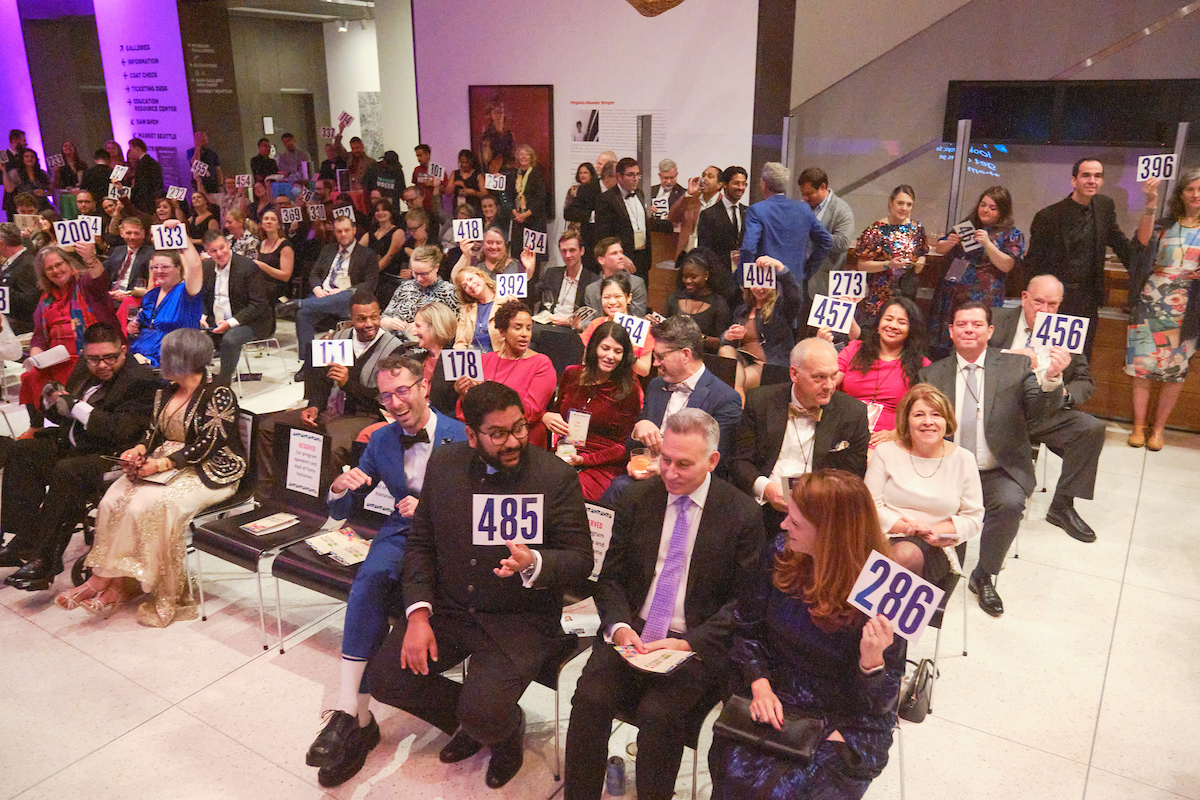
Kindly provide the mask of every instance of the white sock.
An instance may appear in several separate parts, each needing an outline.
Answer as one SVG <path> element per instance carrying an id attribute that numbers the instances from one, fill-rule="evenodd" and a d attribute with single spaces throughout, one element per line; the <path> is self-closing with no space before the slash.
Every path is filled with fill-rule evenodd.
<path id="1" fill-rule="evenodd" d="M 358 716 L 360 707 L 359 698 L 359 687 L 368 662 L 364 660 L 353 660 L 343 657 L 341 664 L 341 680 L 335 710 Z"/>
<path id="2" fill-rule="evenodd" d="M 366 727 L 371 723 L 372 715 L 369 709 L 370 694 L 365 693 L 358 695 L 357 702 L 357 712 L 360 727 Z"/>

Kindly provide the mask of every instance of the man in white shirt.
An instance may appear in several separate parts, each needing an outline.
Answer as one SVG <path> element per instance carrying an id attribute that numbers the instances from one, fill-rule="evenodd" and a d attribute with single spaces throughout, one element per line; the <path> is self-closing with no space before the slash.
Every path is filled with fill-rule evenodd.
<path id="1" fill-rule="evenodd" d="M 602 194 L 597 202 L 595 216 L 595 236 L 599 239 L 615 237 L 621 242 L 625 255 L 632 260 L 637 274 L 644 279 L 648 278 L 652 257 L 649 233 L 653 230 L 668 233 L 673 231 L 672 224 L 665 220 L 658 220 L 648 213 L 637 190 L 641 177 L 641 168 L 635 159 L 626 157 L 616 163 L 616 185 Z"/>
<path id="2" fill-rule="evenodd" d="M 603 314 L 600 285 L 603 279 L 611 276 L 622 269 L 627 272 L 632 294 L 632 298 L 629 307 L 629 313 L 634 316 L 641 317 L 647 313 L 647 293 L 645 280 L 633 273 L 633 264 L 626 255 L 620 240 L 615 237 L 607 237 L 596 243 L 593 252 L 601 270 L 599 280 L 593 282 L 585 287 L 584 296 L 585 304 L 592 308 L 599 314 Z"/>
<path id="3" fill-rule="evenodd" d="M 204 262 L 204 302 L 207 327 L 215 335 L 220 335 L 219 352 L 221 367 L 218 380 L 229 385 L 237 368 L 242 348 L 246 342 L 268 338 L 275 331 L 275 317 L 270 298 L 270 279 L 250 259 L 233 252 L 223 234 L 216 230 L 205 231 L 202 242 L 206 253 L 211 261 Z"/>
<path id="4" fill-rule="evenodd" d="M 667 675 L 648 675 L 629 665 L 614 648 L 597 643 L 577 685 L 567 737 L 564 798 L 568 800 L 600 800 L 612 721 L 615 715 L 635 716 L 638 722 L 637 796 L 649 800 L 672 798 L 686 738 L 689 717 L 713 707 L 735 670 L 728 656 L 738 580 L 754 568 L 765 536 L 757 504 L 712 473 L 719 462 L 719 424 L 701 409 L 684 409 L 665 420 L 657 475 L 628 490 L 617 505 L 612 534 L 595 594 L 605 640 L 641 654 L 663 650 L 696 653 Z"/>
<path id="5" fill-rule="evenodd" d="M 729 166 L 721 174 L 722 191 L 719 195 L 719 201 L 701 211 L 696 229 L 698 246 L 707 247 L 719 255 L 723 263 L 729 254 L 740 248 L 748 208 L 742 201 L 748 182 L 747 172 L 741 166 Z"/>
<path id="6" fill-rule="evenodd" d="M 1049 365 L 1040 384 L 1026 357 L 1009 354 L 988 346 L 993 333 L 991 307 L 974 300 L 957 306 L 949 331 L 955 354 L 925 367 L 920 373 L 921 381 L 935 385 L 953 401 L 958 427 L 953 440 L 975 454 L 983 489 L 985 515 L 980 541 L 980 557 L 967 586 L 978 595 L 981 608 L 991 616 L 1000 616 L 1004 609 L 994 584 L 1006 554 L 1018 531 L 1026 500 L 1036 486 L 1029 432 L 1043 417 L 1056 413 L 1063 403 L 1062 374 L 1071 357 L 1060 347 L 1049 353 Z M 960 560 L 965 557 L 966 549 L 964 544 L 959 549 Z"/>
<path id="7" fill-rule="evenodd" d="M 561 235 L 558 243 L 560 255 L 564 263 L 563 267 L 553 267 L 546 270 L 537 285 L 537 296 L 543 303 L 542 308 L 551 312 L 551 323 L 558 325 L 570 325 L 575 311 L 586 305 L 585 293 L 588 286 L 600 279 L 597 273 L 583 268 L 583 252 L 580 234 L 571 228 Z M 544 304 L 547 298 L 553 298 L 549 305 Z"/>

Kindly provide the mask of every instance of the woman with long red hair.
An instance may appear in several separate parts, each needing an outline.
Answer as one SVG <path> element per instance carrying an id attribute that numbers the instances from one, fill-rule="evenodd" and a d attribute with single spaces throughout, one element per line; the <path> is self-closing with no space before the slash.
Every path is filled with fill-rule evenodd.
<path id="1" fill-rule="evenodd" d="M 889 553 L 871 494 L 859 477 L 840 470 L 824 470 L 793 478 L 784 528 L 786 539 L 765 547 L 758 572 L 743 588 L 734 616 L 735 636 L 731 658 L 740 668 L 752 694 L 750 712 L 754 721 L 780 728 L 788 711 L 824 720 L 823 740 L 810 764 L 804 765 L 722 737 L 715 737 L 708 757 L 713 781 L 712 798 L 821 797 L 859 798 L 886 764 L 896 717 L 894 705 L 904 669 L 905 641 L 894 638 L 892 624 L 884 617 L 867 618 L 847 601 L 858 575 L 872 552 Z"/>

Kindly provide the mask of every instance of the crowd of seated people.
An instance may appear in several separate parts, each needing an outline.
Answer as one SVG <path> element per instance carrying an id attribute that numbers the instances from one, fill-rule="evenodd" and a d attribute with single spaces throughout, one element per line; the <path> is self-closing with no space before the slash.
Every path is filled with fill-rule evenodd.
<path id="1" fill-rule="evenodd" d="M 1039 311 L 1095 316 L 1084 286 L 1094 253 L 1072 253 L 1063 226 L 1104 237 L 1132 269 L 1128 372 L 1135 376 L 1133 445 L 1157 449 L 1200 333 L 1200 273 L 1193 240 L 1200 225 L 1200 170 L 1183 170 L 1164 219 L 1155 220 L 1158 181 L 1146 182 L 1147 212 L 1131 242 L 1109 227 L 1099 160 L 1077 163 L 1068 199 L 1037 214 L 1027 252 L 1004 187 L 985 189 L 968 218 L 975 233 L 931 241 L 914 215 L 916 190 L 901 184 L 854 245 L 867 286 L 848 336 L 807 325 L 808 308 L 824 273 L 843 264 L 853 220 L 820 169 L 805 170 L 796 186 L 804 201 L 787 200 L 788 170 L 769 163 L 761 175 L 762 202 L 745 205 L 747 171 L 734 165 L 680 183 L 674 162 L 663 161 L 650 204 L 637 194 L 641 165 L 611 153 L 580 168 L 557 247 L 563 266 L 544 268 L 519 231 L 546 229 L 548 200 L 533 150 L 508 140 L 509 156 L 460 154 L 458 171 L 435 179 L 426 145 L 407 185 L 397 158 L 371 161 L 357 141 L 343 154 L 338 136 L 332 179 L 317 181 L 310 198 L 294 198 L 265 146 L 255 160 L 253 196 L 196 180 L 200 201 L 162 202 L 144 190 L 111 199 L 103 237 L 65 249 L 13 224 L 0 225 L 0 283 L 10 287 L 12 329 L 32 333 L 29 356 L 66 351 L 62 359 L 27 358 L 20 393 L 38 430 L 30 444 L 0 439 L 0 462 L 28 466 L 12 505 L 6 479 L 0 566 L 18 568 L 4 582 L 29 592 L 49 589 L 62 569 L 63 525 L 91 497 L 100 503 L 89 581 L 57 597 L 58 606 L 110 616 L 127 600 L 148 594 L 138 618 L 160 626 L 193 613 L 181 566 L 183 527 L 198 510 L 231 494 L 246 469 L 230 384 L 244 344 L 273 335 L 277 312 L 295 311 L 305 404 L 259 426 L 259 484 L 269 486 L 271 424 L 307 427 L 333 440 L 332 513 L 343 514 L 382 481 L 396 502 L 351 590 L 335 711 L 307 755 L 324 787 L 350 780 L 380 740 L 369 697 L 409 710 L 451 736 L 439 756 L 449 764 L 489 747 L 488 786 L 501 787 L 522 767 L 524 718 L 516 700 L 556 651 L 552 641 L 564 593 L 578 594 L 594 563 L 584 502 L 614 510 L 613 535 L 594 593 L 602 628 L 576 692 L 567 738 L 565 798 L 599 798 L 611 718 L 632 713 L 639 729 L 638 797 L 670 797 L 690 714 L 741 693 L 755 722 L 780 728 L 792 712 L 823 719 L 822 743 L 804 768 L 719 736 L 709 752 L 714 797 L 787 796 L 807 791 L 856 798 L 885 766 L 905 652 L 885 617 L 868 618 L 847 604 L 850 584 L 874 551 L 935 582 L 966 569 L 966 542 L 980 540 L 967 585 L 987 615 L 1004 614 L 995 581 L 1034 488 L 1033 447 L 1042 442 L 1064 459 L 1046 520 L 1082 543 L 1097 539 L 1074 505 L 1093 496 L 1105 425 L 1079 409 L 1095 389 L 1087 355 L 1038 344 L 1031 333 Z M 469 494 L 544 496 L 539 542 L 473 546 Z M 679 281 L 661 309 L 649 307 L 649 235 L 675 233 Z M 608 645 L 700 653 L 666 681 L 635 676 Z M 354 363 L 314 367 L 311 347 L 318 333 L 344 321 Z M 14 169 L 15 211 L 39 210 L 37 159 L 22 147 Z M 914 289 L 931 251 L 949 263 L 926 321 Z M 442 236 L 448 198 L 455 213 L 488 220 L 478 243 Z M 447 380 L 442 355 L 454 349 L 478 350 L 480 374 Z M 179 251 L 154 251 L 148 226 L 183 227 L 189 243 Z M 1020 264 L 1030 276 L 1018 306 L 1004 307 L 1003 279 Z M 743 263 L 774 271 L 774 287 L 741 288 Z M 339 168 L 367 195 L 369 216 L 335 185 Z M 571 338 L 578 363 L 556 363 L 552 335 Z M 104 490 L 103 457 L 119 458 L 125 476 Z M 507 170 L 508 190 L 487 191 L 482 171 Z M 462 685 L 440 675 L 470 655 L 473 663 Z M 154 176 L 144 147 L 130 143 L 137 174 Z M 528 278 L 524 299 L 500 291 L 514 273 Z M 1157 418 L 1145 429 L 1152 384 L 1162 384 Z M 28 513 L 73 494 L 44 524 Z M 97 211 L 88 189 L 76 189 L 78 208 Z M 76 186 L 86 186 L 88 166 L 71 161 Z M 181 474 L 160 486 L 147 479 L 174 469 Z M 303 222 L 281 223 L 294 202 Z"/>

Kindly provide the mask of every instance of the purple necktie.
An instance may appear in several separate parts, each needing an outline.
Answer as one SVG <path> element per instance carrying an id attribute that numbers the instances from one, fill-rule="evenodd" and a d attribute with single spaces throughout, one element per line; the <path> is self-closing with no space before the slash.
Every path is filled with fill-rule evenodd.
<path id="1" fill-rule="evenodd" d="M 688 514 L 692 502 L 686 494 L 676 501 L 678 512 L 664 563 L 641 637 L 644 644 L 666 638 L 674 614 L 680 583 L 686 563 L 689 528 Z"/>

